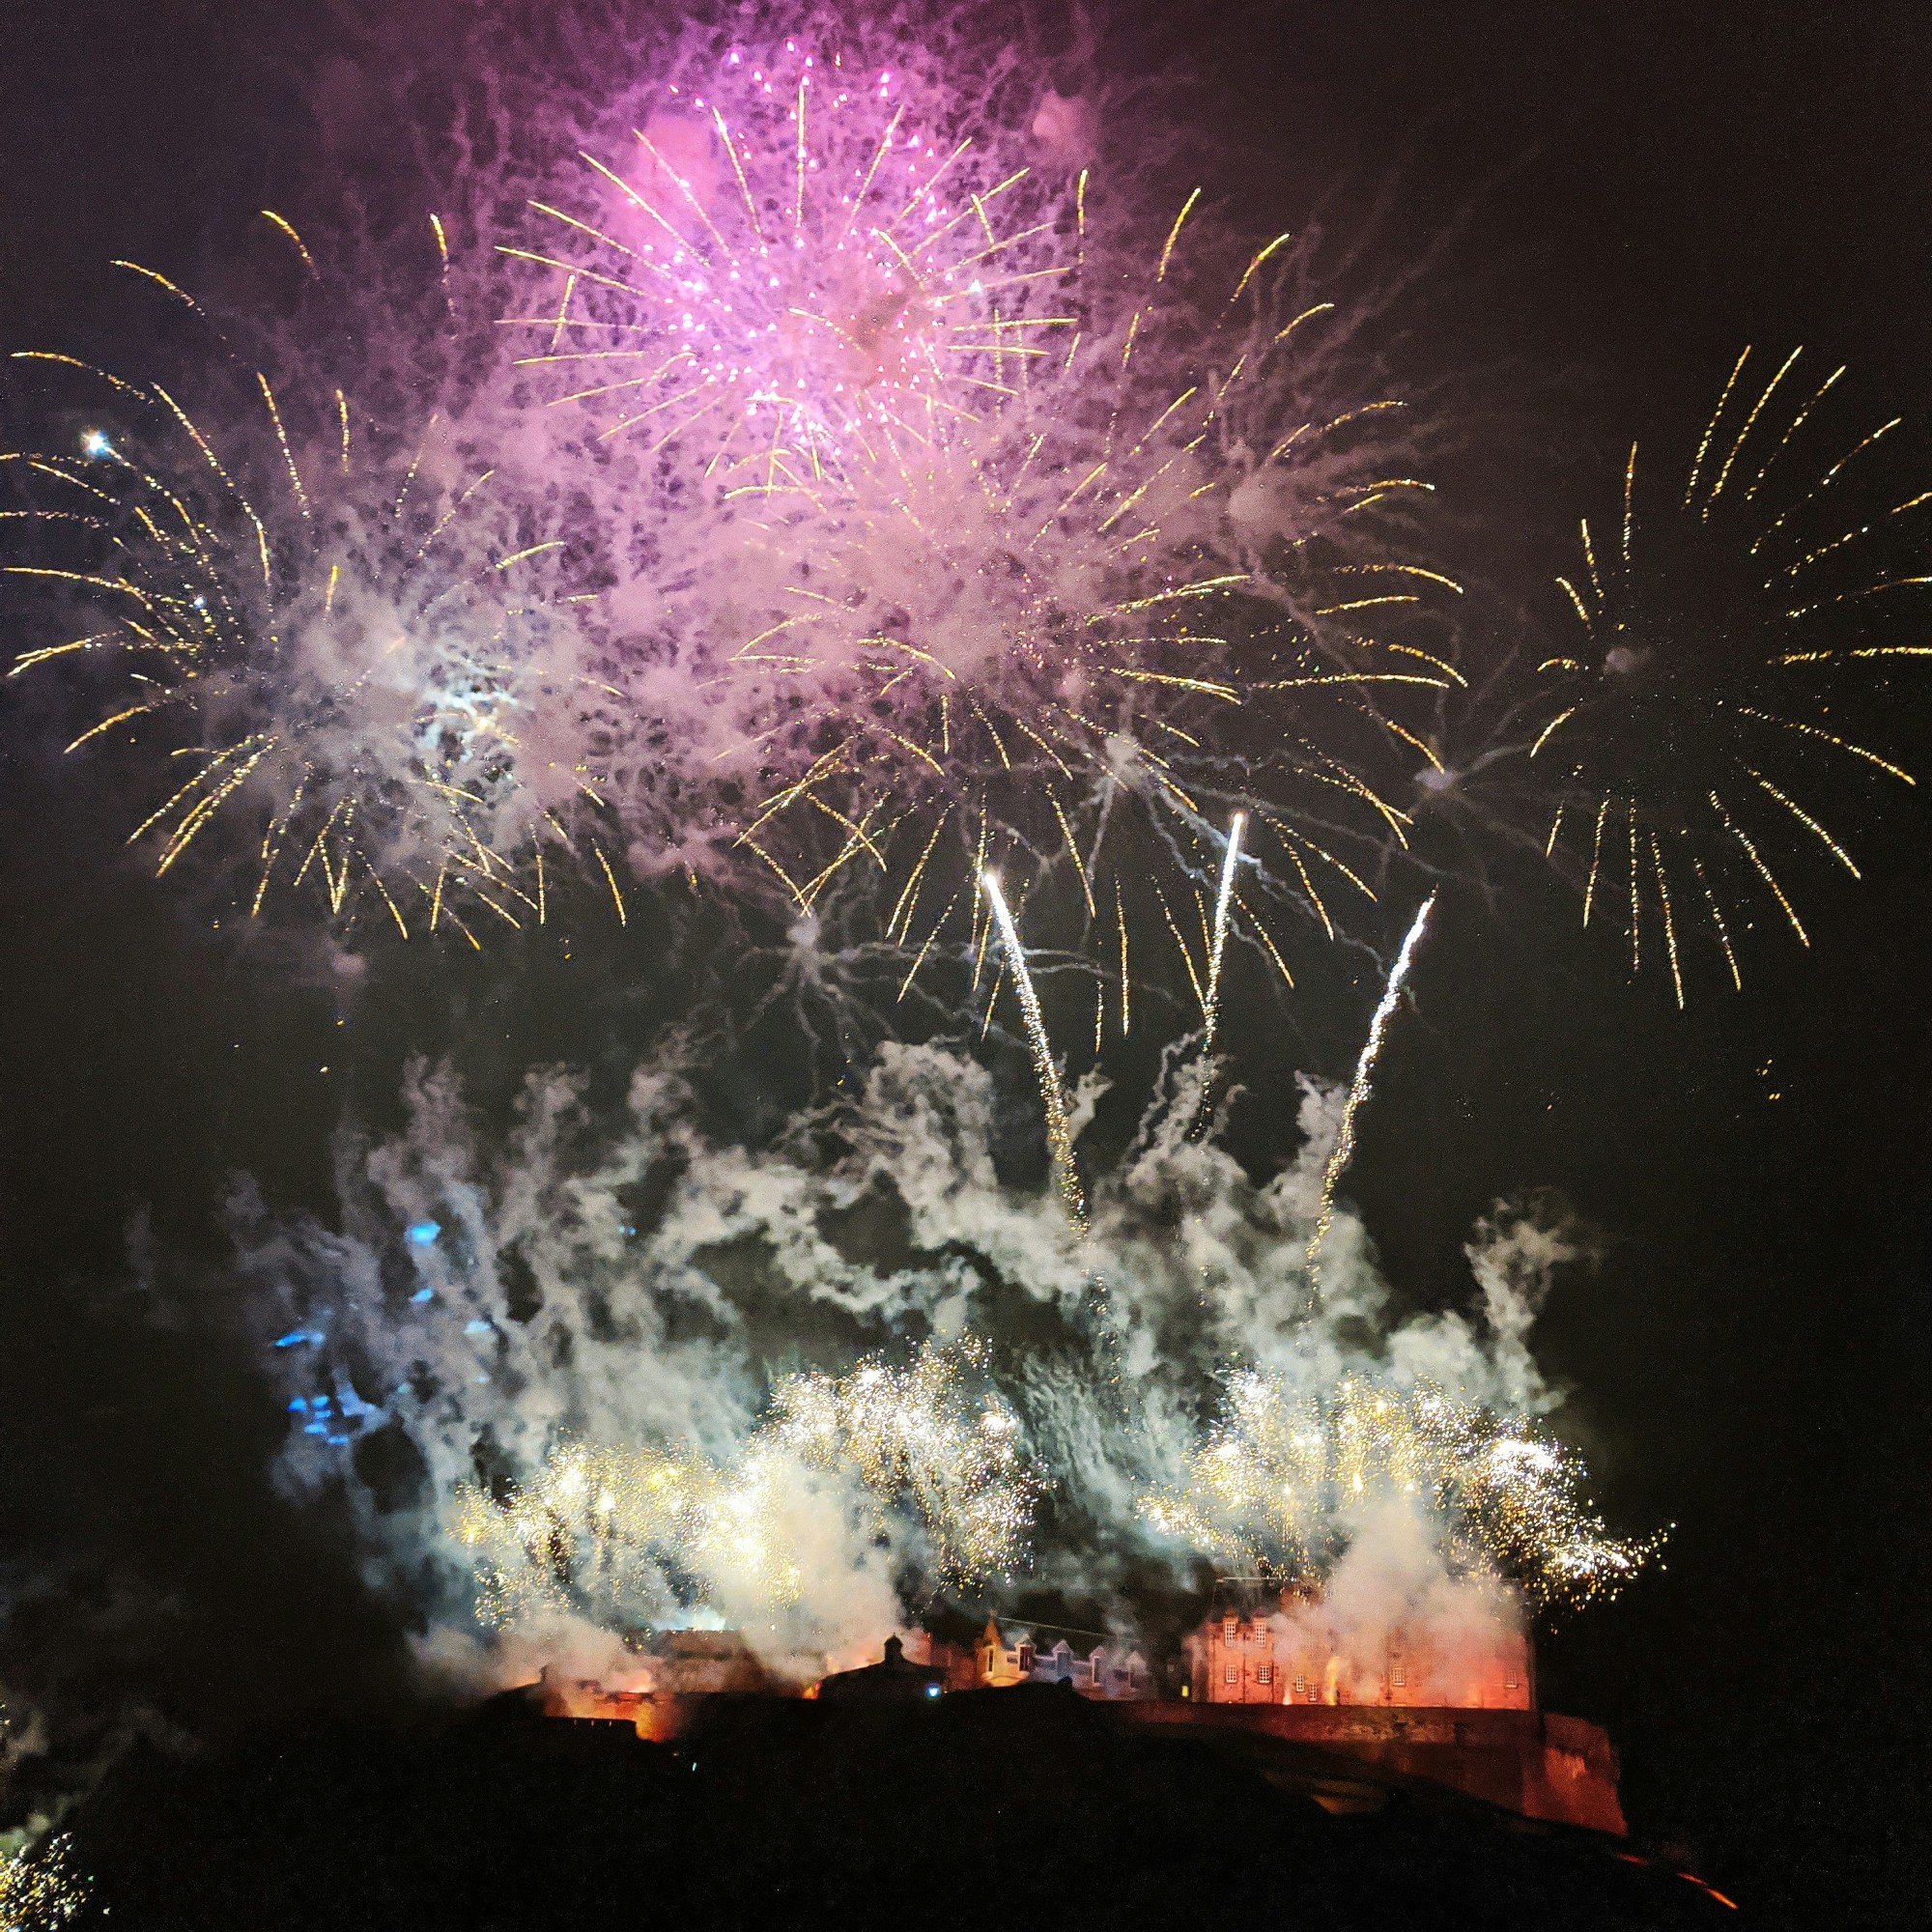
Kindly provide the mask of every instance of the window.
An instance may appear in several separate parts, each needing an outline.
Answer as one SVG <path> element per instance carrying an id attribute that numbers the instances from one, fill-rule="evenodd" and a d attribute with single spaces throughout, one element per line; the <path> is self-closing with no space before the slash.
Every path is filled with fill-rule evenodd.
<path id="1" fill-rule="evenodd" d="M 1392 1660 L 1390 1676 L 1392 1685 L 1399 1688 L 1406 1687 L 1406 1663 L 1399 1656 Z"/>
<path id="2" fill-rule="evenodd" d="M 1017 1669 L 1021 1675 L 1031 1674 L 1034 1664 L 1035 1654 L 1032 1642 L 1022 1641 L 1017 1648 Z"/>
<path id="3" fill-rule="evenodd" d="M 1224 1681 L 1227 1686 L 1235 1686 L 1238 1681 L 1239 1672 L 1237 1666 L 1230 1664 L 1225 1667 Z"/>
<path id="4" fill-rule="evenodd" d="M 985 1673 L 989 1678 L 996 1675 L 999 1653 L 996 1646 L 988 1645 L 985 1655 Z"/>
<path id="5" fill-rule="evenodd" d="M 1305 1673 L 1296 1671 L 1293 1681 L 1293 1690 L 1298 1695 L 1304 1693 L 1307 1688 Z"/>
<path id="6" fill-rule="evenodd" d="M 1239 1626 L 1237 1617 L 1230 1615 L 1224 1619 L 1223 1630 L 1223 1641 L 1231 1645 L 1238 1642 L 1239 1633 Z"/>
<path id="7" fill-rule="evenodd" d="M 1271 1685 L 1272 1679 L 1272 1663 L 1264 1662 L 1259 1665 L 1257 1671 L 1257 1682 L 1264 1686 Z"/>

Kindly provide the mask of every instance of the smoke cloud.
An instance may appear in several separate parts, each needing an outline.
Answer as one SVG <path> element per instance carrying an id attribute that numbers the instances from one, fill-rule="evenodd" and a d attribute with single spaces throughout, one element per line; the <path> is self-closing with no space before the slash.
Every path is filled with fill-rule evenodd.
<path id="1" fill-rule="evenodd" d="M 1199 1472 L 1251 1387 L 1265 1387 L 1277 1412 L 1405 1416 L 1543 1413 L 1561 1400 L 1536 1371 L 1527 1334 L 1558 1270 L 1589 1251 L 1548 1200 L 1498 1208 L 1473 1232 L 1470 1309 L 1403 1316 L 1357 1220 L 1338 1212 L 1316 1293 L 1304 1255 L 1341 1099 L 1325 1083 L 1301 1082 L 1298 1153 L 1274 1177 L 1252 1179 L 1198 1120 L 1203 1065 L 1176 1055 L 1122 1160 L 1091 1179 L 1092 1233 L 1079 1239 L 1054 1195 L 999 1179 L 991 1074 L 949 1047 L 886 1044 L 856 1092 L 802 1113 L 757 1149 L 718 1143 L 700 1127 L 692 1078 L 673 1046 L 637 1069 L 620 1109 L 593 1108 L 583 1079 L 554 1067 L 530 1073 L 506 1126 L 486 1122 L 446 1066 L 413 1069 L 405 1128 L 387 1140 L 341 1139 L 334 1222 L 278 1219 L 249 1183 L 237 1186 L 228 1212 L 250 1321 L 290 1412 L 279 1479 L 292 1496 L 338 1494 L 351 1506 L 370 1585 L 401 1602 L 434 1655 L 470 1652 L 478 1610 L 521 1660 L 551 1632 L 630 1634 L 674 1622 L 739 1624 L 776 1654 L 830 1653 L 891 1629 L 946 1579 L 935 1506 L 917 1499 L 985 1429 L 1013 1431 L 1014 1471 L 1037 1470 L 1045 1497 L 1007 1496 L 1021 1534 L 969 1578 L 968 1600 L 1048 1587 L 1131 1618 L 1131 1578 L 1152 1569 L 1184 1583 L 1224 1532 L 1201 1530 Z M 1512 1587 L 1468 1523 L 1556 1465 L 1556 1449 L 1497 1425 L 1455 1443 L 1459 1490 L 1400 1488 L 1383 1469 L 1310 1492 L 1317 1520 L 1297 1533 L 1333 1597 L 1323 1615 L 1367 1656 L 1382 1624 L 1439 1629 L 1520 1616 Z M 867 1378 L 916 1373 L 920 1361 L 941 1364 L 928 1384 L 895 1383 L 932 1445 L 885 1468 L 879 1416 L 807 1455 L 797 1415 L 838 1416 Z M 1193 1495 L 1194 1519 L 1149 1500 Z"/>

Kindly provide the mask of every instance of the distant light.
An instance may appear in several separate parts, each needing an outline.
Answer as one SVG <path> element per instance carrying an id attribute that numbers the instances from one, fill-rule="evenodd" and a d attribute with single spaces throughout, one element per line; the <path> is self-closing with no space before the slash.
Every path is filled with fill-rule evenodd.
<path id="1" fill-rule="evenodd" d="M 276 1338 L 272 1345 L 276 1350 L 283 1350 L 298 1346 L 318 1344 L 324 1339 L 319 1332 L 309 1329 L 298 1328 Z"/>
<path id="2" fill-rule="evenodd" d="M 89 430 L 83 434 L 80 444 L 83 455 L 92 459 L 107 458 L 116 455 L 107 434 L 98 430 Z"/>
<path id="3" fill-rule="evenodd" d="M 409 1300 L 413 1304 L 425 1304 L 434 1298 L 435 1292 L 433 1288 L 425 1286 L 412 1294 Z"/>
<path id="4" fill-rule="evenodd" d="M 434 1244 L 440 1233 L 440 1223 L 432 1219 L 425 1219 L 410 1225 L 405 1232 L 405 1238 L 412 1245 L 424 1247 Z"/>
<path id="5" fill-rule="evenodd" d="M 941 1694 L 941 1687 L 937 1684 L 927 1684 L 924 1693 L 928 1698 L 938 1698 Z"/>

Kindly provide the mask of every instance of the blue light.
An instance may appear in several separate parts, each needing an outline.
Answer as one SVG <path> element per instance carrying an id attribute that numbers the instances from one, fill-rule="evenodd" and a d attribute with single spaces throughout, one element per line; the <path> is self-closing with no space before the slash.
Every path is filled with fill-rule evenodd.
<path id="1" fill-rule="evenodd" d="M 301 1398 L 298 1397 L 291 1400 L 288 1405 L 288 1413 L 305 1413 L 307 1409 L 307 1403 Z"/>
<path id="2" fill-rule="evenodd" d="M 485 1320 L 478 1319 L 469 1321 L 466 1325 L 464 1333 L 473 1336 L 490 1335 L 493 1331 L 493 1324 Z"/>
<path id="3" fill-rule="evenodd" d="M 110 440 L 102 431 L 89 430 L 83 434 L 80 444 L 83 455 L 92 459 L 107 458 L 115 454 Z"/>
<path id="4" fill-rule="evenodd" d="M 426 1247 L 434 1244 L 441 1231 L 439 1223 L 433 1219 L 424 1219 L 409 1226 L 405 1233 L 405 1239 L 413 1246 Z"/>
<path id="5" fill-rule="evenodd" d="M 319 1332 L 311 1329 L 298 1328 L 276 1338 L 272 1345 L 278 1350 L 299 1346 L 320 1344 L 324 1337 Z"/>
<path id="6" fill-rule="evenodd" d="M 414 1293 L 410 1297 L 410 1301 L 413 1304 L 424 1304 L 434 1299 L 435 1290 L 431 1287 L 425 1286 Z"/>
<path id="7" fill-rule="evenodd" d="M 924 1695 L 929 1698 L 938 1698 L 941 1694 L 941 1687 L 937 1684 L 928 1684 L 925 1688 Z"/>

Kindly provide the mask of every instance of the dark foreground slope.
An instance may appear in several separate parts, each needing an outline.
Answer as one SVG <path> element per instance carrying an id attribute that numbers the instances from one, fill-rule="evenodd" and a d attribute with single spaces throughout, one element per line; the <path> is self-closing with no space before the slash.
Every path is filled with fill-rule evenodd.
<path id="1" fill-rule="evenodd" d="M 676 1747 L 642 1744 L 626 1726 L 544 1719 L 512 1698 L 444 1725 L 382 1733 L 334 1727 L 269 1735 L 224 1760 L 183 1766 L 150 1754 L 127 1760 L 75 1824 L 77 1862 L 96 1879 L 88 1924 L 209 1932 L 307 1923 L 404 1928 L 865 1927 L 1181 1928 L 1247 1922 L 1320 1928 L 1736 1926 L 1743 1918 L 1669 1868 L 1641 1861 L 1622 1842 L 1544 1826 L 1303 1747 L 1236 1751 L 1216 1737 L 1139 1731 L 1065 1692 L 1020 1689 L 895 1707 L 723 1697 Z"/>

